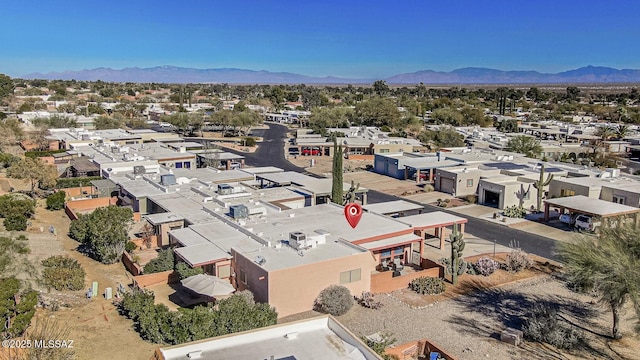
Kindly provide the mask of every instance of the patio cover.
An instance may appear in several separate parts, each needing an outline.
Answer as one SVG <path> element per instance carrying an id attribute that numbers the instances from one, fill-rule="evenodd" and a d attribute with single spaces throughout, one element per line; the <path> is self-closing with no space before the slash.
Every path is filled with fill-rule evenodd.
<path id="1" fill-rule="evenodd" d="M 230 283 L 215 276 L 204 274 L 198 274 L 182 280 L 181 281 L 182 286 L 198 294 L 199 294 L 211 297 L 216 297 L 230 295 L 236 290 Z"/>
<path id="2" fill-rule="evenodd" d="M 544 211 L 548 213 L 547 207 L 557 207 L 569 209 L 571 211 L 582 213 L 589 215 L 602 217 L 603 218 L 631 214 L 640 212 L 640 208 L 625 205 L 603 200 L 591 198 L 581 195 L 576 195 L 574 196 L 550 199 L 544 200 L 546 208 Z"/>

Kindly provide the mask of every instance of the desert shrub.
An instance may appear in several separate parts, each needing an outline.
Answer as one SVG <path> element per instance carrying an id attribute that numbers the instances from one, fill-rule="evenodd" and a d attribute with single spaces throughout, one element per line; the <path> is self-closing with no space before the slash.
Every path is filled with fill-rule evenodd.
<path id="1" fill-rule="evenodd" d="M 152 260 L 144 266 L 144 272 L 145 274 L 162 272 L 174 269 L 174 256 L 173 249 L 169 248 L 170 249 L 164 249 L 159 251 L 158 256 Z"/>
<path id="2" fill-rule="evenodd" d="M 424 187 L 424 191 L 427 192 L 433 192 L 435 189 L 433 185 L 427 184 Z"/>
<path id="3" fill-rule="evenodd" d="M 481 257 L 483 258 L 478 259 L 474 265 L 474 268 L 479 275 L 488 276 L 492 274 L 500 268 L 500 264 L 494 260 L 486 257 Z"/>
<path id="4" fill-rule="evenodd" d="M 426 277 L 422 276 L 424 277 L 419 277 L 413 280 L 409 283 L 409 288 L 414 291 L 420 294 L 436 295 L 445 292 L 446 288 L 444 281 L 440 278 L 430 277 Z"/>
<path id="5" fill-rule="evenodd" d="M 44 285 L 60 291 L 65 290 L 72 290 L 74 291 L 83 289 L 85 284 L 85 271 L 76 259 L 64 256 L 52 256 L 42 261 L 42 264 L 44 268 L 42 272 L 42 280 Z"/>
<path id="6" fill-rule="evenodd" d="M 375 341 L 370 339 L 366 337 L 362 337 L 362 341 L 377 354 L 385 360 L 395 360 L 399 359 L 396 355 L 392 355 L 386 354 L 386 348 L 392 346 L 396 341 L 392 333 L 386 332 L 382 332 L 380 335 L 380 341 Z"/>
<path id="7" fill-rule="evenodd" d="M 91 186 L 91 181 L 96 180 L 101 180 L 103 177 L 97 176 L 98 177 L 93 177 L 71 178 L 61 178 L 57 180 L 56 184 L 56 188 L 60 189 L 67 188 L 71 188 L 85 186 Z"/>
<path id="8" fill-rule="evenodd" d="M 183 262 L 178 262 L 175 267 L 175 269 L 179 276 L 180 280 L 199 274 L 203 274 L 203 269 L 200 267 L 193 268 L 191 267 L 187 264 Z"/>
<path id="9" fill-rule="evenodd" d="M 526 339 L 537 342 L 541 342 L 549 344 L 561 349 L 572 349 L 577 347 L 581 342 L 583 338 L 582 333 L 563 321 L 558 314 L 558 308 L 547 303 L 536 303 L 525 316 L 525 321 L 522 329 Z"/>
<path id="10" fill-rule="evenodd" d="M 256 142 L 255 138 L 251 137 L 245 137 L 243 140 L 244 145 L 249 147 L 256 146 Z"/>
<path id="11" fill-rule="evenodd" d="M 321 291 L 319 295 L 316 299 L 314 305 L 315 310 L 336 316 L 342 315 L 348 312 L 351 308 L 353 306 L 354 300 L 350 292 L 346 287 L 337 285 L 331 285 Z"/>
<path id="12" fill-rule="evenodd" d="M 468 203 L 473 204 L 477 203 L 477 196 L 475 195 L 467 195 L 465 198 L 465 199 Z"/>
<path id="13" fill-rule="evenodd" d="M 128 241 L 125 245 L 125 251 L 129 252 L 130 253 L 138 248 L 138 247 L 135 242 L 131 241 Z"/>
<path id="14" fill-rule="evenodd" d="M 257 328 L 276 324 L 277 318 L 277 312 L 267 304 L 252 302 L 245 296 L 235 294 L 230 297 L 219 301 L 216 309 L 205 306 L 197 306 L 192 309 L 181 309 L 177 311 L 171 311 L 163 304 L 154 305 L 154 293 L 143 291 L 135 291 L 124 294 L 122 299 L 118 304 L 119 312 L 134 321 L 135 327 L 143 339 L 160 344 L 169 344 L 173 345 Z"/>
<path id="15" fill-rule="evenodd" d="M 5 339 L 16 338 L 22 335 L 29 325 L 35 313 L 35 309 L 38 299 L 37 291 L 24 291 L 20 290 L 21 286 L 20 280 L 12 277 L 0 280 L 0 312 L 3 316 L 3 322 L 4 326 L 0 329 L 0 338 Z M 11 321 L 6 322 L 7 318 Z"/>
<path id="16" fill-rule="evenodd" d="M 62 209 L 64 206 L 66 195 L 65 191 L 58 191 L 46 197 L 46 208 L 53 211 Z"/>
<path id="17" fill-rule="evenodd" d="M 10 214 L 4 219 L 3 223 L 6 230 L 11 231 L 23 231 L 27 229 L 27 219 L 24 215 L 20 214 Z"/>
<path id="18" fill-rule="evenodd" d="M 20 214 L 28 218 L 35 214 L 35 208 L 36 204 L 35 200 L 30 199 L 27 197 L 20 194 L 8 194 L 0 196 L 0 216 L 5 218 L 11 215 Z"/>
<path id="19" fill-rule="evenodd" d="M 505 268 L 507 271 L 514 272 L 518 272 L 528 268 L 532 266 L 533 262 L 530 258 L 527 253 L 518 248 L 511 251 L 506 257 Z"/>
<path id="20" fill-rule="evenodd" d="M 379 301 L 377 301 L 372 293 L 367 291 L 363 291 L 360 297 L 356 297 L 356 300 L 361 306 L 372 309 L 379 309 L 384 305 Z"/>
<path id="21" fill-rule="evenodd" d="M 512 205 L 514 206 L 505 207 L 503 211 L 503 215 L 506 217 L 515 218 L 524 218 L 526 214 L 526 210 L 521 206 Z"/>

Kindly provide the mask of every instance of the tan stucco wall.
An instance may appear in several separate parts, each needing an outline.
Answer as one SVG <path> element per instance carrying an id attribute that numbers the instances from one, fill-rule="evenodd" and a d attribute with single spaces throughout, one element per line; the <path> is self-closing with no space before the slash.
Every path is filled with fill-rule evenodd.
<path id="1" fill-rule="evenodd" d="M 562 190 L 571 190 L 575 191 L 575 195 L 581 195 L 597 199 L 600 197 L 600 188 L 596 188 L 590 189 L 590 187 L 585 185 L 580 185 L 571 183 L 567 183 L 559 179 L 553 179 L 549 186 L 549 198 L 557 198 L 561 197 Z"/>
<path id="2" fill-rule="evenodd" d="M 276 307 L 279 317 L 286 316 L 310 310 L 313 308 L 314 301 L 322 290 L 331 285 L 342 285 L 348 288 L 352 295 L 359 295 L 364 291 L 370 291 L 371 285 L 371 272 L 375 270 L 376 264 L 370 252 L 362 252 L 351 256 L 270 272 L 268 289 L 269 295 L 269 304 Z M 361 268 L 361 281 L 345 284 L 340 284 L 340 273 Z"/>
<path id="3" fill-rule="evenodd" d="M 603 186 L 601 190 L 600 197 L 601 200 L 609 201 L 613 201 L 613 196 L 620 197 L 624 197 L 625 199 L 623 204 L 626 205 L 636 207 L 640 207 L 640 193 L 624 189 L 620 189 L 611 187 Z"/>

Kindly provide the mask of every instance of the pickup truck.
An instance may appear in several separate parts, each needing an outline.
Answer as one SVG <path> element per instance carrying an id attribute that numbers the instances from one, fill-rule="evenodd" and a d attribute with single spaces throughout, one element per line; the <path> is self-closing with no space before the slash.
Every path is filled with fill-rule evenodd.
<path id="1" fill-rule="evenodd" d="M 597 227 L 601 225 L 601 222 L 596 221 L 595 222 L 591 216 L 583 215 L 578 215 L 575 220 L 575 227 L 580 230 L 595 231 Z"/>

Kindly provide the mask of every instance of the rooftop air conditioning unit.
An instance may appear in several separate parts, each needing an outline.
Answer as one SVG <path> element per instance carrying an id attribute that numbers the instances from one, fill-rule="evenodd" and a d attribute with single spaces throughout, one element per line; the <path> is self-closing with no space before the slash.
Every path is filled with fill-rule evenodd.
<path id="1" fill-rule="evenodd" d="M 306 246 L 307 237 L 305 233 L 298 231 L 294 232 L 289 233 L 289 242 L 290 246 L 296 249 L 300 249 L 302 247 Z"/>
<path id="2" fill-rule="evenodd" d="M 249 216 L 249 212 L 248 208 L 244 205 L 235 205 L 230 207 L 230 214 L 233 219 L 241 219 L 246 218 Z"/>
<path id="3" fill-rule="evenodd" d="M 218 184 L 218 191 L 217 191 L 219 195 L 228 195 L 233 193 L 233 187 L 227 184 Z"/>
<path id="4" fill-rule="evenodd" d="M 257 255 L 254 260 L 255 263 L 259 265 L 262 265 L 266 263 L 266 259 L 261 255 Z"/>
<path id="5" fill-rule="evenodd" d="M 160 180 L 161 185 L 167 186 L 168 185 L 175 185 L 176 183 L 176 178 L 174 174 L 164 174 L 166 175 L 161 175 L 161 182 Z"/>

